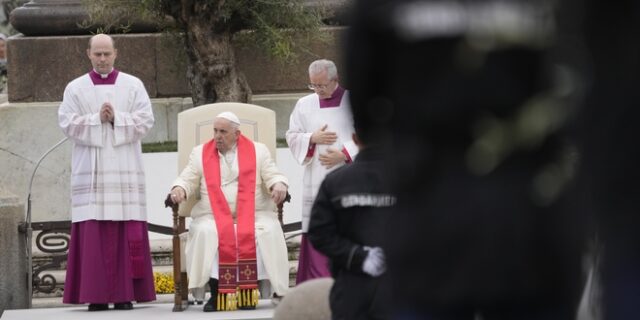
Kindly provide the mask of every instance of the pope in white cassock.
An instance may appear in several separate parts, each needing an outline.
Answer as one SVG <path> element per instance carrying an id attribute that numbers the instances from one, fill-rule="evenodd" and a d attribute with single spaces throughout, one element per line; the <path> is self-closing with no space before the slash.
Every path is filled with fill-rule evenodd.
<path id="1" fill-rule="evenodd" d="M 87 51 L 93 70 L 69 83 L 64 92 L 64 96 L 58 112 L 59 125 L 66 136 L 73 142 L 71 180 L 71 215 L 72 225 L 63 303 L 89 303 L 89 311 L 107 310 L 110 303 L 114 303 L 114 309 L 128 310 L 133 308 L 132 301 L 142 302 L 155 300 L 154 280 L 151 265 L 146 215 L 145 178 L 141 155 L 141 140 L 153 126 L 154 120 L 150 99 L 141 81 L 137 78 L 113 68 L 117 53 L 113 39 L 107 35 L 99 34 L 91 38 Z"/>
<path id="2" fill-rule="evenodd" d="M 287 193 L 288 179 L 278 171 L 266 145 L 254 142 L 242 135 L 239 129 L 240 122 L 237 116 L 230 112 L 223 112 L 214 118 L 214 138 L 207 143 L 194 147 L 187 165 L 173 184 L 171 195 L 173 202 L 180 203 L 191 197 L 196 197 L 197 201 L 191 212 L 191 220 L 186 247 L 186 267 L 190 289 L 199 288 L 208 283 L 211 289 L 211 297 L 204 306 L 204 312 L 220 310 L 254 309 L 258 301 L 258 280 L 269 280 L 276 295 L 283 296 L 288 289 L 289 271 L 286 243 L 276 212 L 276 204 L 284 201 Z"/>
<path id="3" fill-rule="evenodd" d="M 351 138 L 354 131 L 353 122 L 348 95 L 348 91 L 339 86 L 337 68 L 332 61 L 323 59 L 312 62 L 309 67 L 310 88 L 314 93 L 299 99 L 290 117 L 289 129 L 286 133 L 286 140 L 295 160 L 304 167 L 302 199 L 302 228 L 303 234 L 301 240 L 299 262 L 296 284 L 315 278 L 331 276 L 329 271 L 327 258 L 313 248 L 306 235 L 312 206 L 321 184 L 327 174 L 345 163 L 349 163 L 357 156 L 358 148 Z"/>

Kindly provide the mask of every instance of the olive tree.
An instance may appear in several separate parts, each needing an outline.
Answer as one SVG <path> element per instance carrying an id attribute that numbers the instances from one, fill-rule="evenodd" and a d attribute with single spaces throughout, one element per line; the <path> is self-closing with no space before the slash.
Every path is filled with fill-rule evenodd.
<path id="1" fill-rule="evenodd" d="M 319 7 L 309 7 L 304 5 L 303 0 L 141 0 L 137 1 L 115 0 L 83 0 L 91 18 L 96 21 L 126 21 L 132 16 L 164 22 L 162 27 L 181 32 L 188 63 L 187 76 L 191 89 L 194 106 L 215 102 L 234 101 L 246 102 L 250 99 L 251 91 L 244 76 L 238 67 L 232 41 L 235 35 L 242 31 L 244 38 L 257 44 L 268 54 L 285 60 L 293 58 L 297 47 L 314 38 L 322 24 L 322 13 Z M 104 24 L 107 31 L 125 27 L 112 24 Z"/>

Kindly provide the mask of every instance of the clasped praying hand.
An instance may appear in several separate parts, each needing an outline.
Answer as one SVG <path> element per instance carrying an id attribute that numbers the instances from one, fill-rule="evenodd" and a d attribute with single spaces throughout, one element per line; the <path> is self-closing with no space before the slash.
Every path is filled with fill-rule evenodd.
<path id="1" fill-rule="evenodd" d="M 100 118 L 102 123 L 106 122 L 110 122 L 112 125 L 114 121 L 114 110 L 112 106 L 109 102 L 105 102 L 102 106 L 100 112 Z"/>

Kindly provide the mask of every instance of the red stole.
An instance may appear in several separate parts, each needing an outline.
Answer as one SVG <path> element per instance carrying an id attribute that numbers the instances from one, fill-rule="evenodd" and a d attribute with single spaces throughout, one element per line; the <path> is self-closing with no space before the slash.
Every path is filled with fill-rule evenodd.
<path id="1" fill-rule="evenodd" d="M 221 189 L 220 161 L 218 152 L 214 139 L 204 145 L 202 157 L 203 163 L 203 171 L 211 206 L 216 224 L 219 242 L 219 287 L 218 292 L 222 294 L 235 294 L 237 289 L 257 289 L 257 267 L 255 239 L 255 198 L 256 176 L 256 156 L 254 144 L 251 140 L 240 134 L 237 143 L 237 154 L 239 174 L 238 179 L 238 189 L 236 203 L 237 233 L 234 229 L 234 225 L 229 206 Z M 240 275 L 239 279 L 235 278 Z"/>

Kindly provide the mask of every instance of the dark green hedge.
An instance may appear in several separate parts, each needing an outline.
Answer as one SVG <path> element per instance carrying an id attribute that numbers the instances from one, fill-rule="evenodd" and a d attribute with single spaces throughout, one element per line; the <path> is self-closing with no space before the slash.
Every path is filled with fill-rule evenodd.
<path id="1" fill-rule="evenodd" d="M 165 141 L 167 142 L 151 143 L 142 143 L 142 149 L 143 153 L 166 152 L 177 152 L 177 141 Z M 285 139 L 279 138 L 277 141 L 277 148 L 287 148 L 288 146 Z"/>

